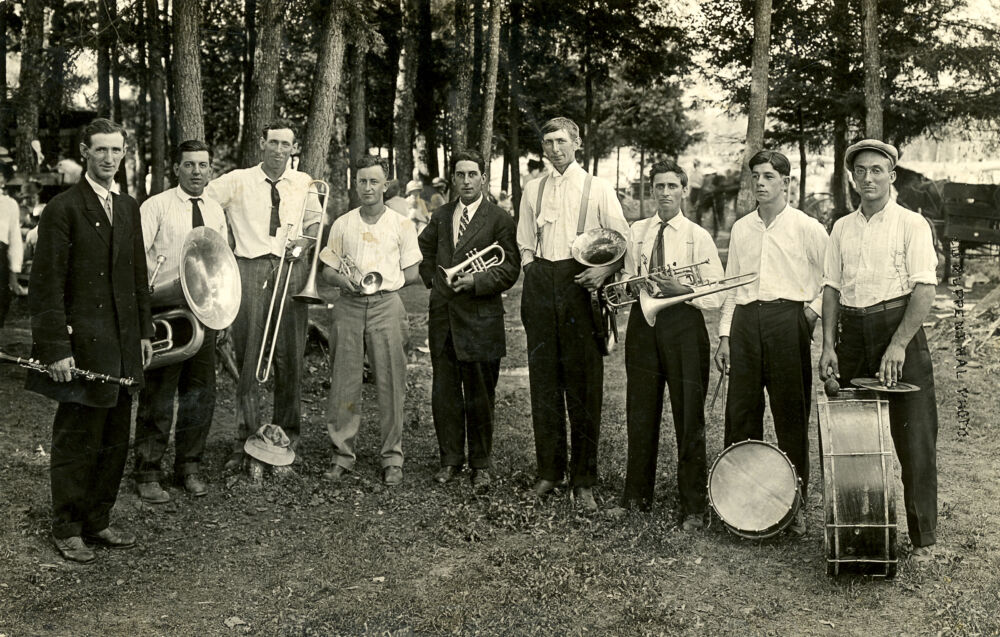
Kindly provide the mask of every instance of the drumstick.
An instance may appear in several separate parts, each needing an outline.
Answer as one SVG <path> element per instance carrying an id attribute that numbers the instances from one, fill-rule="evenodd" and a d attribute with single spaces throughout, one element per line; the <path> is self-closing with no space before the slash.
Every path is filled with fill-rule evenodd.
<path id="1" fill-rule="evenodd" d="M 712 400 L 710 406 L 709 411 L 713 411 L 721 388 L 723 384 L 726 377 L 726 373 L 721 373 L 715 389 L 714 391 Z M 723 399 L 723 406 L 725 403 L 725 396 Z"/>

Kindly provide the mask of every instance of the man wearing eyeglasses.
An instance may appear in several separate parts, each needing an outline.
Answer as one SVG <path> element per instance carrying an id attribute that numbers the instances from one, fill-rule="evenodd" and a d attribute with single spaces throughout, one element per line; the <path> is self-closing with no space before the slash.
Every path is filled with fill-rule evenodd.
<path id="1" fill-rule="evenodd" d="M 891 185 L 896 179 L 897 148 L 873 139 L 865 139 L 848 148 L 845 161 L 862 201 L 857 211 L 838 220 L 833 228 L 825 261 L 823 308 L 823 350 L 819 365 L 820 378 L 836 377 L 845 385 L 857 377 L 876 377 L 889 388 L 904 382 L 919 387 L 918 391 L 889 394 L 890 429 L 901 467 L 907 523 L 912 548 L 911 557 L 916 563 L 931 561 L 936 537 L 937 496 L 936 441 L 938 424 L 932 362 L 922 324 L 932 305 L 935 295 L 937 259 L 929 226 L 919 214 L 904 208 L 891 199 Z"/>

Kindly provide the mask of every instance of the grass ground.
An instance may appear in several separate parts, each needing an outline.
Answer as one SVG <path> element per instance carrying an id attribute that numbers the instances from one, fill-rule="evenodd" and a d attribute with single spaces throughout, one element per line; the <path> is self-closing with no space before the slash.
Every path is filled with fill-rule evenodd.
<path id="1" fill-rule="evenodd" d="M 130 551 L 99 551 L 98 563 L 82 567 L 61 561 L 49 542 L 48 450 L 54 404 L 22 390 L 26 369 L 0 368 L 0 488 L 0 635 L 401 635 L 1000 635 L 1000 474 L 997 412 L 998 350 L 996 340 L 982 348 L 969 371 L 956 375 L 956 344 L 944 337 L 933 350 L 939 400 L 940 558 L 921 568 L 904 561 L 892 582 L 825 574 L 819 465 L 813 422 L 813 487 L 808 504 L 809 531 L 804 539 L 743 540 L 727 533 L 717 522 L 702 533 L 686 534 L 677 527 L 674 445 L 669 413 L 664 415 L 656 502 L 652 513 L 609 514 L 623 486 L 625 452 L 623 347 L 607 358 L 598 497 L 602 511 L 591 516 L 574 510 L 564 490 L 539 503 L 527 496 L 535 471 L 524 338 L 518 315 L 520 287 L 506 297 L 509 351 L 498 389 L 495 459 L 498 479 L 486 495 L 473 496 L 466 477 L 441 487 L 430 481 L 439 461 L 429 402 L 430 368 L 428 356 L 416 353 L 409 370 L 405 482 L 392 490 L 378 483 L 376 413 L 366 410 L 356 472 L 338 486 L 322 480 L 331 458 L 324 418 L 328 371 L 324 352 L 309 350 L 303 437 L 295 476 L 256 488 L 222 470 L 233 429 L 232 382 L 223 375 L 205 469 L 212 492 L 197 501 L 172 487 L 172 503 L 154 508 L 138 501 L 126 477 L 115 513 L 116 522 L 140 535 L 140 546 Z M 426 292 L 412 287 L 405 291 L 413 341 L 422 343 L 426 333 Z M 28 338 L 23 309 L 3 333 L 4 349 L 26 356 Z M 710 459 L 722 450 L 721 407 L 707 414 Z M 965 437 L 959 434 L 958 408 L 971 413 Z M 371 386 L 365 386 L 366 405 L 375 406 Z M 718 317 L 707 317 L 712 332 Z"/>

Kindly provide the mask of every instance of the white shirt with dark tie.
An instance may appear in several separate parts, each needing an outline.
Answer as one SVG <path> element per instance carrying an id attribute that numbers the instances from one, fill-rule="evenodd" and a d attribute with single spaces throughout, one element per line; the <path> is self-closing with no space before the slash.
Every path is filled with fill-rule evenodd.
<path id="1" fill-rule="evenodd" d="M 112 181 L 110 190 L 99 184 L 90 177 L 89 173 L 85 173 L 85 177 L 88 183 L 97 195 L 105 212 L 108 216 L 109 223 L 113 225 L 113 204 L 112 193 L 119 194 L 119 187 L 117 182 Z"/>
<path id="2" fill-rule="evenodd" d="M 220 234 L 223 239 L 228 241 L 228 230 L 224 213 L 220 205 L 203 193 L 199 196 L 188 195 L 179 186 L 158 194 L 144 201 L 140 208 L 141 221 L 147 264 L 147 274 L 151 277 L 157 264 L 157 257 L 162 254 L 165 258 L 156 279 L 160 283 L 172 280 L 176 275 L 180 264 L 181 252 L 184 240 L 193 227 L 193 221 L 191 198 L 198 198 L 204 225 Z"/>
<path id="3" fill-rule="evenodd" d="M 466 224 L 470 223 L 473 217 L 483 201 L 482 194 L 475 201 L 467 205 L 462 203 L 459 198 L 454 211 L 452 223 L 453 227 L 453 245 L 457 245 L 460 236 L 461 218 L 467 209 L 467 219 Z"/>

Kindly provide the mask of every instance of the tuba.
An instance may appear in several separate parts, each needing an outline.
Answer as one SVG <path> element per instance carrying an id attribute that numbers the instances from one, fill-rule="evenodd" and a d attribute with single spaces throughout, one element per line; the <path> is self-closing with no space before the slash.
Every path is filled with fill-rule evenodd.
<path id="1" fill-rule="evenodd" d="M 236 317 L 241 303 L 241 280 L 236 260 L 225 239 L 215 231 L 205 227 L 198 227 L 189 232 L 182 245 L 180 262 L 177 271 L 161 275 L 160 270 L 165 258 L 161 256 L 151 278 L 150 284 L 152 308 L 160 310 L 153 315 L 155 333 L 153 343 L 153 358 L 147 369 L 155 369 L 186 360 L 198 352 L 204 341 L 206 327 L 217 330 L 227 328 Z M 166 281 L 161 284 L 154 284 L 159 277 Z"/>

